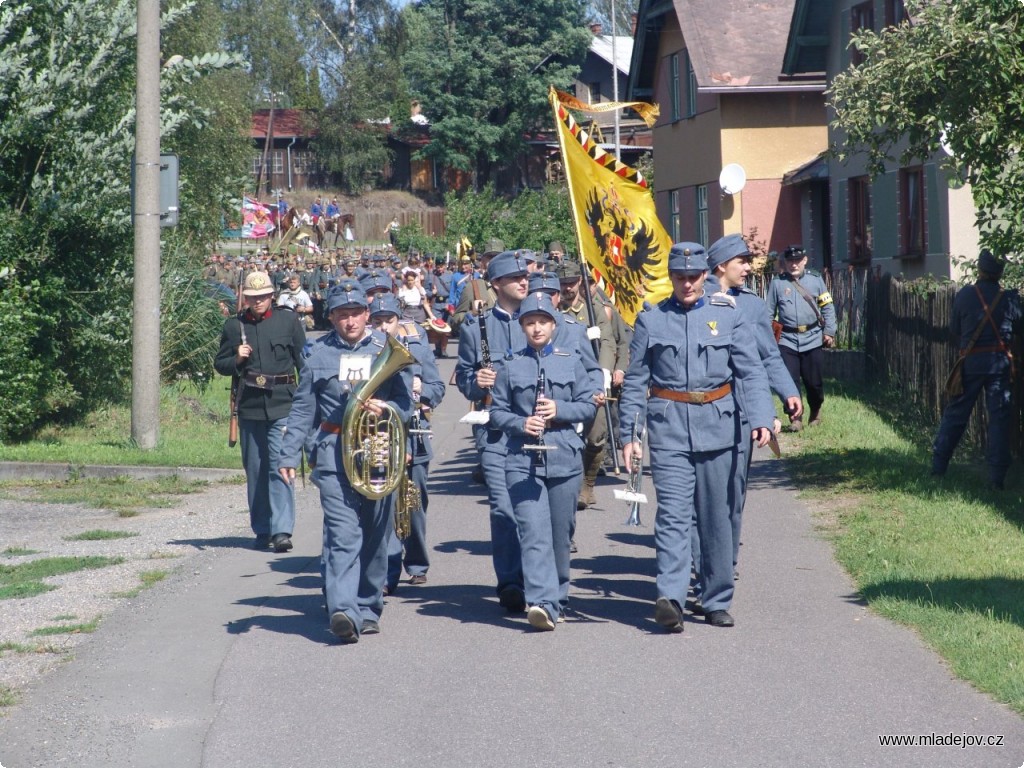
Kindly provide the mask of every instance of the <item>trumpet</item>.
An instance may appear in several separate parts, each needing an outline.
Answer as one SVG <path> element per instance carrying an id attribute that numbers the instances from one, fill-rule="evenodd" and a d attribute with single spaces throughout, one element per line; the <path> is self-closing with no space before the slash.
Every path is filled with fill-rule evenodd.
<path id="1" fill-rule="evenodd" d="M 647 497 L 641 490 L 643 471 L 642 455 L 634 453 L 631 459 L 627 486 L 625 490 L 615 489 L 614 494 L 616 499 L 626 501 L 630 504 L 630 512 L 625 525 L 636 527 L 641 526 L 639 511 L 640 504 L 647 504 Z M 640 416 L 636 415 L 632 429 L 631 443 L 642 444 L 646 428 L 639 425 Z"/>

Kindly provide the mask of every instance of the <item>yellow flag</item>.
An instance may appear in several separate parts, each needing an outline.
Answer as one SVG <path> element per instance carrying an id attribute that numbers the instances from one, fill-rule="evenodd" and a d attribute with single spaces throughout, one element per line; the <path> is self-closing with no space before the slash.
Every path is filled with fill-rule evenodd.
<path id="1" fill-rule="evenodd" d="M 576 122 L 562 102 L 573 98 L 550 88 L 549 99 L 553 109 L 570 197 L 579 251 L 628 324 L 633 324 L 645 301 L 655 304 L 672 293 L 667 269 L 671 239 L 657 218 L 653 199 L 646 182 L 639 172 L 602 150 Z M 583 108 L 589 106 L 573 100 L 575 106 Z"/>

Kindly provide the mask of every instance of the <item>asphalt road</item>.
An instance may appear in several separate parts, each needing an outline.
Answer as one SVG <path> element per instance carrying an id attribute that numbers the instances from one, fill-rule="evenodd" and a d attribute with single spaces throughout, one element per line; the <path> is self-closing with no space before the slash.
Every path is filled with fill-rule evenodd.
<path id="1" fill-rule="evenodd" d="M 599 489 L 600 508 L 580 514 L 571 598 L 575 613 L 553 633 L 534 633 L 522 616 L 510 617 L 500 609 L 493 594 L 486 504 L 468 474 L 475 456 L 467 427 L 456 423 L 466 406 L 453 387 L 435 420 L 435 459 L 429 522 L 433 561 L 426 586 L 403 586 L 387 602 L 380 634 L 343 647 L 328 633 L 318 577 L 320 518 L 315 488 L 300 491 L 295 550 L 283 556 L 253 551 L 237 536 L 196 543 L 203 551 L 191 566 L 109 617 L 76 658 L 41 682 L 0 723 L 0 763 L 6 768 L 65 765 L 170 767 L 405 766 L 428 768 L 551 766 L 922 766 L 1019 766 L 1024 760 L 1024 720 L 951 676 L 941 661 L 910 632 L 867 612 L 812 525 L 811 513 L 789 485 L 782 463 L 760 457 L 754 466 L 732 629 L 717 629 L 691 619 L 683 635 L 664 635 L 653 622 L 652 508 L 641 510 L 645 528 L 627 529 L 625 504 L 612 500 L 612 489 L 623 481 L 609 477 Z M 966 734 L 1002 735 L 1002 746 L 880 747 L 882 734 Z M 446 378 L 453 367 L 450 359 L 440 364 Z"/>

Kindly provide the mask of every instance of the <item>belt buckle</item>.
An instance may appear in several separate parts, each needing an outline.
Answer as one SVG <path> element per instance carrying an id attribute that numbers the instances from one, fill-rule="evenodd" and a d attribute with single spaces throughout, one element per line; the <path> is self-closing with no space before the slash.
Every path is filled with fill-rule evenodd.
<path id="1" fill-rule="evenodd" d="M 803 325 L 797 327 L 797 329 L 799 333 L 803 333 L 807 331 L 809 326 Z"/>
<path id="2" fill-rule="evenodd" d="M 707 393 L 703 391 L 697 391 L 691 393 L 691 402 L 697 404 L 704 404 L 705 402 Z"/>
<path id="3" fill-rule="evenodd" d="M 258 387 L 264 387 L 267 382 L 266 376 L 262 374 L 258 374 L 256 378 L 256 383 Z"/>

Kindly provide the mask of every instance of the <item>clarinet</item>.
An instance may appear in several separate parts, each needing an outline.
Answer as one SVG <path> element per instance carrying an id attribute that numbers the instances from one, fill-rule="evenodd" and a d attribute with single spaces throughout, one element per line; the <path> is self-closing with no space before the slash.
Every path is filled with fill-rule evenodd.
<path id="1" fill-rule="evenodd" d="M 482 312 L 479 316 L 481 364 L 481 368 L 491 368 L 492 363 L 486 324 L 487 313 Z M 491 402 L 491 394 L 488 392 L 481 401 L 482 406 L 485 408 L 489 406 Z"/>
<path id="2" fill-rule="evenodd" d="M 543 430 L 533 444 L 523 446 L 524 450 L 528 450 L 534 452 L 533 462 L 533 466 L 537 467 L 545 465 L 545 453 L 552 448 L 546 445 L 544 439 Z M 546 384 L 546 374 L 542 368 L 539 372 L 536 387 L 536 392 L 534 414 L 540 399 L 547 399 Z"/>

